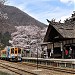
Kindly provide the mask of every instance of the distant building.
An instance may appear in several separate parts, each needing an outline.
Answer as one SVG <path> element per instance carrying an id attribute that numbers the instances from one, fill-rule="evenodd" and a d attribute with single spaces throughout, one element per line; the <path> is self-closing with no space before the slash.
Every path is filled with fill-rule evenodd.
<path id="1" fill-rule="evenodd" d="M 52 21 L 47 20 L 49 24 L 46 34 L 44 38 L 44 43 L 41 45 L 43 50 L 44 50 L 44 47 L 48 47 L 47 48 L 46 52 L 48 57 L 53 58 L 70 58 L 74 59 L 75 57 L 75 12 L 74 12 L 71 17 L 72 18 L 66 19 L 64 23 Z"/>

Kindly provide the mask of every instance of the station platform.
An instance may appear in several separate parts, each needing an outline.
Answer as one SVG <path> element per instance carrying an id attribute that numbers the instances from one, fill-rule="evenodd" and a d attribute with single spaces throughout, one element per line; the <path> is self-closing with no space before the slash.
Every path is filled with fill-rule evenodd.
<path id="1" fill-rule="evenodd" d="M 75 59 L 58 59 L 48 58 L 50 59 L 46 58 L 38 58 L 38 59 L 37 61 L 37 58 L 27 57 L 22 57 L 22 60 L 25 62 L 36 63 L 37 65 L 37 62 L 39 63 L 38 64 L 47 65 L 58 67 L 70 68 L 75 69 Z"/>

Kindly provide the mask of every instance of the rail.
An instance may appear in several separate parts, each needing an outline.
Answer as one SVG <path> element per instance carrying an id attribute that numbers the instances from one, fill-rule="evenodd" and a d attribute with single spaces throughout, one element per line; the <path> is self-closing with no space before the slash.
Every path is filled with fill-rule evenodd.
<path id="1" fill-rule="evenodd" d="M 65 68 L 58 67 L 50 66 L 39 64 L 38 65 L 38 68 L 49 69 L 47 70 L 52 70 L 60 72 L 70 73 L 71 74 L 75 74 L 75 69 Z M 24 63 L 21 64 L 25 65 L 23 64 L 30 66 L 36 67 L 37 65 L 38 64 L 33 63 L 22 62 Z"/>
<path id="2" fill-rule="evenodd" d="M 23 69 L 21 67 L 21 69 L 18 67 L 13 66 L 5 64 L 1 62 L 0 63 L 0 67 L 2 67 L 11 71 L 19 75 L 38 75 L 36 74 L 31 72 Z"/>

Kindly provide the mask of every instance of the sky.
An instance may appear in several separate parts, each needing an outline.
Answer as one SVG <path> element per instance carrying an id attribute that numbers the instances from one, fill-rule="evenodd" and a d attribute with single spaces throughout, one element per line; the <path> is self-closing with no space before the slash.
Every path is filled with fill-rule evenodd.
<path id="1" fill-rule="evenodd" d="M 51 19 L 55 18 L 56 21 L 59 21 L 61 18 L 61 22 L 63 22 L 65 19 L 70 17 L 73 12 L 74 10 L 75 12 L 75 0 L 7 0 L 6 4 L 12 6 L 14 6 L 20 9 L 26 13 L 39 21 L 43 23 L 48 24 L 46 20 L 47 19 L 51 20 Z"/>

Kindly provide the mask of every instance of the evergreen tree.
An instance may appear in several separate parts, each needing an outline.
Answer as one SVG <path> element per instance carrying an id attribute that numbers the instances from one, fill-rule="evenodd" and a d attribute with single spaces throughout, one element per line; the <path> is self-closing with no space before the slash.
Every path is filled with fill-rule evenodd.
<path id="1" fill-rule="evenodd" d="M 3 34 L 0 33 L 0 46 L 1 44 L 0 48 L 4 48 L 6 46 L 10 46 L 11 44 L 10 45 L 9 40 L 11 40 L 11 34 L 10 36 L 9 32 L 7 32 Z"/>

